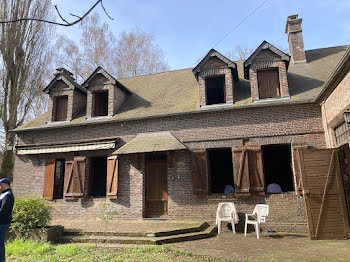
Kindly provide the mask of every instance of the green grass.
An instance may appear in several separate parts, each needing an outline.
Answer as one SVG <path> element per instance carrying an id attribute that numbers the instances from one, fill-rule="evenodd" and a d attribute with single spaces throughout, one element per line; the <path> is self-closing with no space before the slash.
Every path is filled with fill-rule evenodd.
<path id="1" fill-rule="evenodd" d="M 111 262 L 147 262 L 162 261 L 160 262 L 183 261 L 193 261 L 220 262 L 223 260 L 206 257 L 193 256 L 190 252 L 182 251 L 173 249 L 168 246 L 148 246 L 131 249 L 124 249 L 120 251 L 111 251 L 101 248 L 95 248 L 92 246 L 60 245 L 53 245 L 48 243 L 17 239 L 6 243 L 6 251 L 7 261 L 13 261 L 30 262 L 34 261 L 38 262 L 81 261 L 88 262 L 92 261 Z"/>

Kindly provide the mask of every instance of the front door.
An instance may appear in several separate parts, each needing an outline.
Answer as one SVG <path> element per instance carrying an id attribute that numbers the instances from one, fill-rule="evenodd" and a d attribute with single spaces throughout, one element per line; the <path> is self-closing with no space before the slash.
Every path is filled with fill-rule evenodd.
<path id="1" fill-rule="evenodd" d="M 167 155 L 162 153 L 150 153 L 146 155 L 146 191 L 145 212 L 145 216 L 149 218 L 155 218 L 166 217 L 168 213 L 168 196 L 167 173 Z"/>

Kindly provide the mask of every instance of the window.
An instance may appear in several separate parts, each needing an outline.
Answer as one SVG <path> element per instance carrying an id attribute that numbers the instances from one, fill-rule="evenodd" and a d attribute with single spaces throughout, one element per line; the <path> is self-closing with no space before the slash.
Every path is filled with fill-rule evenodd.
<path id="1" fill-rule="evenodd" d="M 343 123 L 338 126 L 334 129 L 335 136 L 337 145 L 341 145 L 350 141 L 350 129 L 344 121 Z"/>
<path id="2" fill-rule="evenodd" d="M 54 184 L 54 198 L 57 199 L 63 198 L 63 187 L 64 183 L 65 165 L 65 160 L 63 159 L 56 159 L 55 164 Z"/>
<path id="3" fill-rule="evenodd" d="M 257 73 L 258 81 L 259 97 L 260 99 L 269 98 L 274 98 L 279 97 L 281 96 L 280 91 L 279 75 L 279 71 L 278 68 L 274 68 L 270 69 L 260 70 Z"/>
<path id="4" fill-rule="evenodd" d="M 63 121 L 67 119 L 67 110 L 68 100 L 68 96 L 61 96 L 55 98 L 55 117 L 55 121 Z"/>
<path id="5" fill-rule="evenodd" d="M 90 182 L 89 180 L 91 191 L 91 195 L 94 197 L 105 197 L 106 195 L 107 172 L 107 157 L 92 157 L 91 160 L 91 171 Z"/>
<path id="6" fill-rule="evenodd" d="M 99 92 L 95 92 L 94 94 L 95 98 L 94 109 L 94 116 L 107 116 L 108 114 L 108 91 L 101 91 Z"/>
<path id="7" fill-rule="evenodd" d="M 209 169 L 210 193 L 234 193 L 233 165 L 232 160 L 232 152 L 230 148 L 225 149 L 213 149 L 208 151 Z"/>
<path id="8" fill-rule="evenodd" d="M 217 77 L 210 77 L 205 79 L 206 93 L 206 104 L 208 105 L 224 103 L 226 102 L 225 97 L 225 77 L 223 76 L 219 76 Z"/>
<path id="9" fill-rule="evenodd" d="M 262 147 L 263 153 L 263 160 L 265 179 L 267 187 L 267 193 L 278 193 L 276 189 L 276 185 L 271 184 L 278 184 L 283 192 L 293 191 L 293 183 L 291 165 L 291 145 L 271 145 Z M 270 187 L 273 192 L 268 192 Z"/>

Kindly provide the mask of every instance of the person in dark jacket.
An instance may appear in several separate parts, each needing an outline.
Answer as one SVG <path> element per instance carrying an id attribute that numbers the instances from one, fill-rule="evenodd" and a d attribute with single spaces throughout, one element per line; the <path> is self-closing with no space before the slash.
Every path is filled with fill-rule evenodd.
<path id="1" fill-rule="evenodd" d="M 12 213 L 14 202 L 14 197 L 12 192 L 10 188 L 10 182 L 7 178 L 3 178 L 1 179 L 0 180 L 0 188 L 1 192 L 0 199 L 0 262 L 5 262 L 5 237 L 8 230 L 12 221 Z"/>

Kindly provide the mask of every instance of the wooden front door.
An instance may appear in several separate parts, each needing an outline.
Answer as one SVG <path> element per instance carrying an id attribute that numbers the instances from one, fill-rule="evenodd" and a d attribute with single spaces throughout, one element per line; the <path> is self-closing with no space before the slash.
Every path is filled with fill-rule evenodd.
<path id="1" fill-rule="evenodd" d="M 349 218 L 344 191 L 342 173 L 339 158 L 339 149 L 305 149 L 299 151 L 299 160 L 301 172 L 302 186 L 310 236 L 313 239 L 338 239 L 350 237 L 349 226 Z"/>
<path id="2" fill-rule="evenodd" d="M 149 218 L 162 217 L 166 217 L 168 213 L 168 195 L 167 172 L 167 160 L 166 155 L 161 155 L 149 154 L 146 158 L 146 191 L 145 212 L 145 216 Z"/>

